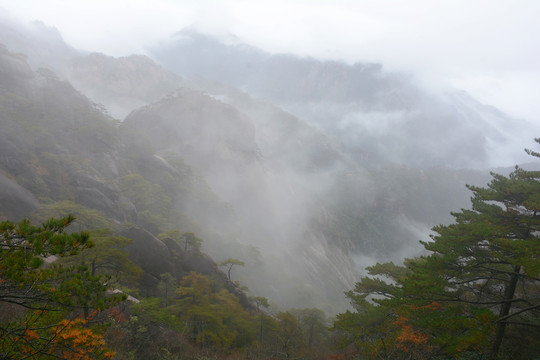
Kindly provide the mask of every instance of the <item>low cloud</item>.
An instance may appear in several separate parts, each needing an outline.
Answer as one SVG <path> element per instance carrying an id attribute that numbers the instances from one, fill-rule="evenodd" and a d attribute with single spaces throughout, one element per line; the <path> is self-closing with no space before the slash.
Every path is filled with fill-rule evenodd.
<path id="1" fill-rule="evenodd" d="M 537 121 L 540 107 L 533 95 L 540 93 L 540 51 L 536 37 L 540 30 L 536 15 L 540 12 L 540 2 L 532 0 L 519 1 L 519 6 L 509 0 L 487 1 L 448 0 L 433 2 L 428 0 L 371 2 L 342 1 L 257 1 L 236 0 L 223 3 L 208 1 L 135 0 L 66 2 L 61 0 L 0 0 L 0 7 L 13 16 L 28 21 L 39 19 L 50 25 L 58 27 L 65 39 L 75 47 L 100 51 L 115 56 L 125 56 L 134 53 L 144 53 L 147 46 L 166 39 L 185 26 L 194 26 L 197 30 L 216 36 L 237 35 L 239 41 L 246 42 L 272 52 L 283 52 L 326 59 L 337 59 L 351 63 L 358 61 L 382 62 L 386 69 L 412 72 L 424 83 L 439 86 L 459 86 L 484 102 L 500 107 L 511 115 Z"/>

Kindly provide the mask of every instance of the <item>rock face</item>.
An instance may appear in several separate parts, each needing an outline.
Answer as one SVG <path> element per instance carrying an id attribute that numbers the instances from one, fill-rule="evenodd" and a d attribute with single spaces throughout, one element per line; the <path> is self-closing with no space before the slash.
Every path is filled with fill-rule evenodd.
<path id="1" fill-rule="evenodd" d="M 508 118 L 473 101 L 466 94 L 428 96 L 406 76 L 385 73 L 379 65 L 365 64 L 349 65 L 283 56 L 271 56 L 254 49 L 216 45 L 215 41 L 192 36 L 191 48 L 175 47 L 174 58 L 166 50 L 160 58 L 186 75 L 202 74 L 214 79 L 183 79 L 140 55 L 117 59 L 98 54 L 80 54 L 64 46 L 58 37 L 52 36 L 50 44 L 35 48 L 27 57 L 0 47 L 0 216 L 11 218 L 45 212 L 56 206 L 62 211 L 74 209 L 105 224 L 135 223 L 124 235 L 136 239 L 130 249 L 132 257 L 145 268 L 145 287 L 155 288 L 160 274 L 168 271 L 179 278 L 192 270 L 217 277 L 230 291 L 242 293 L 219 272 L 210 257 L 182 251 L 174 241 L 156 239 L 157 233 L 176 228 L 183 232 L 193 231 L 204 240 L 203 248 L 216 259 L 237 258 L 247 263 L 245 269 L 235 269 L 234 279 L 246 283 L 254 294 L 265 296 L 282 307 L 321 307 L 330 312 L 343 310 L 347 300 L 335 297 L 354 285 L 358 269 L 374 261 L 401 260 L 413 243 L 426 238 L 430 227 L 446 220 L 447 213 L 469 203 L 465 183 L 481 184 L 475 174 L 430 166 L 434 164 L 475 164 L 487 160 L 490 141 L 505 142 Z M 38 55 L 59 45 L 63 50 L 52 66 L 56 71 L 34 68 L 47 57 Z M 461 129 L 467 136 L 452 134 L 453 129 Z M 211 55 L 202 57 L 201 43 Z M 8 39 L 27 39 L 12 33 Z M 252 95 L 231 86 L 238 86 Z"/>
<path id="2" fill-rule="evenodd" d="M 18 201 L 19 208 L 2 206 L 2 215 L 11 219 L 41 209 L 38 199 L 49 205 L 54 202 L 74 204 L 87 214 L 113 222 L 133 221 L 147 228 L 123 235 L 134 239 L 131 255 L 146 271 L 142 282 L 149 288 L 156 285 L 157 277 L 164 272 L 176 273 L 179 277 L 190 269 L 210 274 L 219 273 L 214 262 L 204 256 L 184 257 L 180 265 L 174 262 L 167 246 L 148 232 L 158 233 L 163 221 L 168 221 L 167 227 L 176 226 L 184 230 L 195 230 L 214 244 L 219 237 L 237 238 L 248 243 L 261 245 L 284 258 L 283 263 L 288 263 L 287 255 L 281 255 L 281 247 L 294 240 L 289 236 L 281 236 L 282 230 L 276 221 L 278 206 L 269 200 L 272 196 L 259 149 L 255 141 L 256 132 L 253 120 L 233 107 L 197 91 L 181 90 L 136 112 L 120 127 L 89 100 L 49 70 L 33 71 L 24 58 L 6 50 L 1 53 L 0 115 L 2 120 L 0 168 L 4 193 L 17 196 L 1 204 L 6 205 Z M 231 291 L 241 294 L 235 286 L 220 275 L 222 281 Z M 243 219 L 241 228 L 235 226 L 235 217 Z M 126 88 L 120 85 L 112 90 L 121 92 Z M 211 185 L 205 189 L 201 176 Z M 96 71 L 103 71 L 106 67 L 98 67 Z M 189 164 L 183 166 L 181 158 Z M 137 96 L 130 92 L 126 97 Z"/>
<path id="3" fill-rule="evenodd" d="M 120 192 L 121 178 L 134 173 L 163 183 L 166 173 L 169 186 L 181 187 L 187 202 L 190 198 L 186 193 L 198 198 L 207 191 L 186 166 L 175 168 L 165 164 L 162 159 L 154 157 L 152 152 L 145 150 L 142 138 L 120 133 L 116 122 L 101 112 L 100 108 L 73 88 L 69 83 L 58 78 L 52 71 L 44 69 L 33 71 L 26 61 L 25 57 L 0 47 L 0 117 L 1 121 L 0 142 L 0 173 L 3 177 L 6 196 L 10 195 L 10 205 L 19 196 L 22 208 L 29 209 L 35 208 L 37 199 L 51 201 L 70 201 L 98 211 L 113 220 L 135 222 L 139 221 L 134 201 Z M 193 208 L 211 213 L 219 206 L 208 196 L 207 200 L 201 201 Z M 1 213 L 6 217 L 15 218 L 22 213 L 13 206 L 4 206 Z M 24 195 L 17 186 L 24 188 L 33 198 Z"/>
<path id="4" fill-rule="evenodd" d="M 147 231 L 141 228 L 131 227 L 116 234 L 134 240 L 127 248 L 131 260 L 142 268 L 144 272 L 140 281 L 143 289 L 151 294 L 152 292 L 157 293 L 157 288 L 161 274 L 168 273 L 172 275 L 179 280 L 192 271 L 205 275 L 213 279 L 218 287 L 223 287 L 238 297 L 240 302 L 243 307 L 249 310 L 254 310 L 254 307 L 245 294 L 235 284 L 228 280 L 225 274 L 219 270 L 215 262 L 207 255 L 198 251 L 189 250 L 187 251 L 182 248 L 179 243 L 169 238 L 162 240 L 158 239 Z"/>
<path id="5" fill-rule="evenodd" d="M 300 275 L 306 285 L 325 292 L 323 283 L 338 284 L 325 288 L 341 291 L 354 284 L 355 276 L 354 265 L 347 255 L 334 258 L 332 245 L 325 241 L 321 242 L 323 235 L 309 225 L 315 210 L 325 206 L 321 198 L 327 196 L 327 184 L 318 184 L 318 180 L 312 181 L 312 188 L 303 188 L 309 178 L 325 172 L 329 175 L 328 183 L 333 183 L 333 177 L 346 161 L 324 141 L 324 137 L 313 136 L 316 132 L 301 124 L 293 116 L 282 114 L 271 119 L 277 124 L 265 124 L 263 119 L 254 119 L 234 107 L 204 93 L 182 88 L 161 101 L 146 106 L 131 113 L 122 124 L 122 128 L 144 134 L 158 153 L 174 152 L 180 155 L 195 172 L 202 175 L 216 194 L 232 206 L 237 216 L 239 229 L 238 241 L 258 247 L 265 253 L 280 258 L 279 263 L 283 271 Z M 247 285 L 255 288 L 259 285 L 250 280 Z M 257 140 L 264 144 L 265 151 L 260 150 Z M 282 292 L 277 284 L 274 296 Z M 320 155 L 315 157 L 310 150 Z"/>
<path id="6" fill-rule="evenodd" d="M 122 126 L 126 128 L 131 128 L 145 135 L 149 142 L 159 152 L 173 151 L 178 153 L 197 173 L 203 175 L 210 185 L 225 201 L 235 203 L 235 197 L 241 189 L 245 197 L 256 196 L 257 189 L 253 189 L 254 186 L 265 186 L 262 166 L 259 161 L 260 153 L 254 140 L 255 131 L 252 121 L 233 107 L 222 103 L 202 93 L 183 88 L 162 100 L 135 111 L 127 117 Z"/>
<path id="7" fill-rule="evenodd" d="M 11 182 L 2 181 L 5 186 L 11 186 L 10 192 L 22 195 L 21 191 L 15 190 L 14 186 L 23 186 L 33 197 L 26 196 L 25 204 L 37 204 L 36 198 L 75 201 L 100 211 L 114 218 L 118 212 L 116 203 L 119 197 L 118 190 L 108 181 L 113 174 L 104 164 L 104 157 L 113 153 L 118 146 L 114 142 L 116 136 L 113 124 L 95 108 L 91 102 L 73 89 L 69 84 L 60 80 L 50 71 L 44 69 L 34 72 L 26 62 L 25 58 L 2 49 L 0 55 L 0 113 L 2 121 L 0 170 L 9 175 Z M 16 216 L 17 210 L 13 208 L 12 216 Z"/>
<path id="8" fill-rule="evenodd" d="M 67 71 L 67 75 L 74 85 L 77 88 L 94 101 L 103 105 L 112 116 L 118 119 L 123 119 L 134 109 L 159 100 L 164 96 L 182 86 L 183 82 L 179 76 L 164 69 L 147 57 L 139 55 L 132 55 L 128 57 L 116 58 L 97 53 L 93 53 L 83 57 L 79 57 L 72 61 Z"/>
<path id="9" fill-rule="evenodd" d="M 173 261 L 175 275 L 180 278 L 192 271 L 208 276 L 216 281 L 218 285 L 223 287 L 238 297 L 240 303 L 246 310 L 255 310 L 254 306 L 243 291 L 238 288 L 238 286 L 228 279 L 224 272 L 220 270 L 213 259 L 204 253 L 197 251 L 185 251 L 179 243 L 169 238 L 162 240 L 167 247 Z"/>
<path id="10" fill-rule="evenodd" d="M 457 91 L 433 92 L 418 85 L 412 75 L 386 72 L 380 64 L 358 63 L 352 65 L 336 62 L 294 57 L 289 55 L 272 55 L 242 44 L 231 45 L 189 30 L 184 30 L 168 43 L 154 49 L 153 56 L 163 66 L 187 78 L 199 76 L 229 85 L 270 101 L 320 129 L 337 142 L 362 165 L 374 165 L 390 161 L 417 167 L 440 166 L 486 168 L 490 166 L 513 165 L 502 161 L 511 155 L 515 161 L 529 161 L 517 144 L 525 140 L 532 146 L 529 133 L 539 130 L 526 122 L 511 118 L 489 106 L 481 104 L 465 93 Z"/>
<path id="11" fill-rule="evenodd" d="M 170 259 L 169 251 L 166 245 L 147 231 L 143 229 L 133 227 L 122 231 L 118 235 L 132 239 L 133 241 L 127 249 L 133 262 L 137 264 L 148 274 L 158 279 L 160 274 L 168 272 L 172 273 L 174 267 Z"/>

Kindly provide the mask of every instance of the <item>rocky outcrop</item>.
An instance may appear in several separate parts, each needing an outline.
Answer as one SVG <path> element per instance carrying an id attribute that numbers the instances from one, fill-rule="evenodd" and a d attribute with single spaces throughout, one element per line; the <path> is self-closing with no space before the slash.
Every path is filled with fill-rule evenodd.
<path id="1" fill-rule="evenodd" d="M 186 251 L 181 247 L 179 243 L 169 238 L 162 240 L 168 248 L 173 260 L 175 270 L 174 274 L 178 279 L 192 271 L 211 277 L 215 281 L 217 282 L 219 287 L 223 287 L 233 294 L 238 298 L 241 305 L 246 309 L 251 310 L 255 310 L 254 306 L 243 291 L 239 289 L 237 285 L 228 279 L 225 273 L 221 271 L 213 259 L 206 254 L 198 251 Z"/>
<path id="2" fill-rule="evenodd" d="M 132 227 L 117 233 L 121 236 L 132 239 L 134 241 L 128 246 L 127 250 L 133 262 L 140 266 L 145 272 L 154 277 L 158 278 L 160 274 L 168 272 L 172 273 L 174 268 L 169 251 L 166 245 L 160 240 L 144 229 Z"/>
<path id="3" fill-rule="evenodd" d="M 215 283 L 218 288 L 225 288 L 230 292 L 237 296 L 242 306 L 250 311 L 255 309 L 244 292 L 237 287 L 237 285 L 230 281 L 209 256 L 201 252 L 194 250 L 186 250 L 181 247 L 179 243 L 169 238 L 162 241 L 143 229 L 135 227 L 133 227 L 120 231 L 117 235 L 132 239 L 132 243 L 126 248 L 132 261 L 143 269 L 143 274 L 140 279 L 142 290 L 151 294 L 157 292 L 157 287 L 161 274 L 166 273 L 170 273 L 179 281 L 186 275 L 193 271 L 210 277 Z"/>
<path id="4" fill-rule="evenodd" d="M 491 128 L 481 121 L 487 109 L 463 94 L 442 100 L 422 93 L 407 77 L 385 73 L 380 66 L 366 64 L 350 65 L 260 53 L 255 49 L 221 46 L 215 56 L 215 43 L 205 42 L 210 53 L 179 51 L 171 64 L 192 65 L 195 70 L 279 102 L 275 106 L 241 91 L 198 80 L 198 89 L 176 87 L 187 83 L 141 55 L 117 59 L 99 54 L 72 57 L 59 76 L 47 69 L 33 71 L 24 56 L 0 48 L 0 188 L 0 216 L 13 217 L 36 208 L 38 199 L 48 205 L 68 203 L 113 223 L 130 222 L 144 228 L 125 233 L 135 240 L 130 253 L 145 268 L 144 287 L 155 288 L 160 274 L 167 271 L 180 278 L 191 270 L 213 275 L 233 292 L 237 288 L 219 273 L 214 262 L 201 254 L 182 252 L 173 242 L 161 241 L 154 236 L 167 228 L 194 231 L 205 240 L 205 249 L 218 259 L 233 257 L 246 261 L 246 270 L 234 277 L 249 286 L 254 294 L 264 295 L 282 307 L 334 305 L 335 294 L 351 288 L 356 276 L 354 258 L 358 254 L 384 261 L 428 236 L 423 230 L 441 221 L 438 215 L 463 206 L 456 199 L 469 200 L 463 184 L 471 177 L 456 179 L 442 172 L 378 162 L 390 160 L 432 164 L 444 158 L 462 164 L 463 155 L 483 162 L 487 152 L 484 145 L 506 132 L 504 114 L 489 110 Z M 103 113 L 104 107 L 111 113 L 132 111 L 122 124 Z M 447 135 L 454 129 L 469 133 L 467 123 L 476 123 L 468 137 Z M 298 294 L 302 295 L 284 304 L 285 293 Z M 61 77 L 68 75 L 76 84 L 75 88 Z M 67 63 L 63 54 L 56 64 Z M 209 40 L 196 38 L 192 45 Z M 445 155 L 451 147 L 460 151 Z M 97 106 L 86 95 L 103 104 Z M 240 61 L 223 61 L 238 56 Z M 35 51 L 29 55 L 35 65 Z"/>

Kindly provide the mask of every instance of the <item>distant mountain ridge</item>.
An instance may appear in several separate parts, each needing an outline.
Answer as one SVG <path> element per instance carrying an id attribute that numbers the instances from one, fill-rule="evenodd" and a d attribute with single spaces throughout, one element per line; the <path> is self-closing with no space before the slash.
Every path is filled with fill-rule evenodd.
<path id="1" fill-rule="evenodd" d="M 132 110 L 161 99 L 165 95 L 177 89 L 183 85 L 181 77 L 165 70 L 146 56 L 138 55 L 132 55 L 128 57 L 116 59 L 96 53 L 91 54 L 73 59 L 66 69 L 66 74 L 73 84 L 94 101 L 105 106 L 108 112 L 115 118 L 123 120 Z"/>
<path id="2" fill-rule="evenodd" d="M 153 49 L 152 56 L 165 67 L 187 78 L 199 76 L 227 84 L 274 103 L 320 129 L 339 143 L 357 158 L 374 163 L 389 161 L 420 167 L 449 166 L 456 168 L 485 168 L 511 164 L 510 156 L 515 162 L 528 161 L 521 148 L 515 146 L 537 129 L 527 122 L 509 117 L 492 107 L 480 104 L 464 92 L 454 91 L 430 93 L 416 83 L 412 75 L 384 71 L 380 64 L 358 63 L 353 65 L 332 61 L 323 61 L 286 55 L 272 55 L 248 46 L 225 44 L 216 39 L 188 29 L 178 33 L 167 44 Z M 527 143 L 532 145 L 532 139 L 526 139 Z"/>
<path id="3" fill-rule="evenodd" d="M 426 240 L 431 226 L 450 220 L 449 212 L 469 204 L 465 183 L 482 184 L 490 177 L 487 171 L 459 170 L 444 165 L 488 165 L 491 142 L 499 142 L 501 154 L 505 154 L 506 128 L 518 125 L 496 110 L 479 104 L 465 94 L 454 93 L 440 97 L 425 93 L 406 76 L 385 73 L 379 65 L 359 64 L 354 66 L 285 56 L 273 56 L 246 46 L 219 45 L 215 40 L 191 33 L 194 50 L 207 41 L 203 52 L 178 51 L 178 60 L 209 72 L 195 77 L 195 72 L 172 73 L 145 56 L 112 57 L 101 54 L 65 51 L 52 58 L 51 69 L 37 69 L 36 62 L 57 47 L 70 49 L 59 36 L 35 38 L 21 34 L 11 39 L 27 39 L 16 50 L 25 50 L 25 44 L 41 43 L 24 56 L 4 49 L 0 60 L 0 111 L 1 141 L 0 178 L 1 217 L 17 217 L 73 209 L 99 223 L 104 216 L 115 223 L 133 222 L 153 234 L 172 228 L 194 232 L 205 240 L 205 250 L 218 259 L 236 257 L 246 261 L 246 272 L 238 271 L 238 280 L 247 284 L 253 293 L 267 296 L 283 307 L 318 306 L 331 313 L 348 305 L 334 295 L 352 287 L 361 268 L 376 261 L 398 260 L 416 253 L 418 240 Z M 434 121 L 427 121 L 432 108 Z M 16 209 L 6 205 L 15 203 L 21 205 Z M 425 129 L 425 137 L 417 136 Z"/>
<path id="4" fill-rule="evenodd" d="M 277 236 L 283 229 L 275 228 L 278 203 L 268 204 L 269 194 L 263 189 L 267 170 L 261 162 L 261 155 L 254 141 L 254 129 L 249 118 L 234 108 L 198 91 L 184 89 L 136 111 L 121 125 L 101 112 L 101 107 L 89 100 L 49 70 L 33 71 L 22 56 L 3 50 L 0 59 L 0 108 L 2 147 L 0 170 L 3 175 L 1 217 L 15 220 L 28 216 L 35 218 L 73 211 L 84 225 L 131 222 L 143 227 L 155 234 L 172 227 L 195 232 L 205 239 L 206 249 L 221 257 L 242 257 L 247 263 L 259 261 L 258 268 L 250 269 L 251 279 L 260 282 L 254 291 L 265 291 L 264 283 L 275 282 L 274 287 L 266 292 L 280 304 L 294 304 L 298 295 L 277 296 L 283 287 L 276 280 L 285 271 L 296 274 L 291 280 L 298 293 L 303 294 L 300 283 L 314 291 L 324 284 L 310 285 L 306 279 L 326 282 L 327 277 L 339 276 L 341 280 L 332 282 L 331 291 L 341 291 L 354 281 L 353 265 L 347 255 L 342 255 L 339 268 L 333 265 L 327 248 L 321 248 L 317 267 L 325 277 L 318 277 L 306 268 L 304 262 L 293 262 L 293 253 L 299 245 L 293 235 Z M 248 244 L 272 250 L 272 255 L 280 265 L 278 275 L 268 272 L 269 265 Z M 171 128 L 158 136 L 152 135 L 152 130 L 168 121 Z M 228 200 L 231 205 L 224 204 L 205 183 L 201 175 L 205 176 L 222 198 Z M 302 249 L 306 254 L 305 261 L 313 262 L 309 249 Z M 311 304 L 318 304 L 317 295 L 312 293 Z M 322 270 L 331 264 L 337 273 Z M 218 186 L 225 182 L 232 187 L 228 190 Z M 189 161 L 193 168 L 185 164 L 180 156 Z"/>

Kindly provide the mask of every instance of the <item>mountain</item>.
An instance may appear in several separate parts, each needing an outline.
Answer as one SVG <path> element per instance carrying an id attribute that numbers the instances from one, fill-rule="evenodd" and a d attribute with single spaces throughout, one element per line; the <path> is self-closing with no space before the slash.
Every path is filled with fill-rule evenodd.
<path id="1" fill-rule="evenodd" d="M 197 209 L 208 213 L 208 219 L 219 217 L 220 222 L 234 223 L 234 216 L 223 203 L 218 200 L 201 178 L 195 176 L 187 165 L 174 156 L 156 157 L 146 147 L 141 138 L 120 132 L 116 121 L 102 113 L 100 107 L 78 92 L 67 82 L 59 79 L 50 71 L 44 69 L 34 72 L 22 56 L 0 48 L 0 88 L 1 148 L 3 156 L 0 160 L 3 187 L 2 193 L 11 195 L 10 203 L 18 204 L 15 208 L 3 202 L 0 213 L 3 217 L 15 220 L 34 211 L 52 211 L 51 204 L 78 204 L 81 208 L 95 211 L 112 223 L 126 221 L 155 227 L 170 220 L 170 214 L 174 214 L 174 224 L 195 227 L 196 222 L 187 215 L 178 215 L 171 202 L 179 196 L 198 205 Z M 140 213 L 149 210 L 158 220 L 153 223 Z M 174 194 L 167 195 L 167 200 L 157 203 L 165 189 Z"/>
<path id="2" fill-rule="evenodd" d="M 351 65 L 334 61 L 325 61 L 282 54 L 273 55 L 234 41 L 225 42 L 188 29 L 179 32 L 167 43 L 153 49 L 152 56 L 165 67 L 187 78 L 203 77 L 240 89 L 254 96 L 274 103 L 323 131 L 363 164 L 377 164 L 388 161 L 418 167 L 449 166 L 455 168 L 486 168 L 494 166 L 510 165 L 514 162 L 527 161 L 520 144 L 536 129 L 525 121 L 511 118 L 494 108 L 479 103 L 463 91 L 431 91 L 418 84 L 412 75 L 385 71 L 381 64 L 359 63 Z"/>
<path id="3" fill-rule="evenodd" d="M 147 57 L 140 55 L 132 55 L 128 57 L 116 59 L 97 53 L 92 53 L 87 55 L 75 58 L 63 71 L 74 86 L 95 102 L 103 105 L 109 114 L 118 119 L 124 119 L 132 110 L 160 99 L 183 85 L 182 79 L 177 75 L 167 71 Z"/>
<path id="4" fill-rule="evenodd" d="M 95 104 L 49 70 L 33 71 L 23 56 L 12 53 L 3 48 L 0 60 L 1 77 L 0 110 L 2 121 L 2 158 L 0 162 L 4 199 L 0 212 L 3 218 L 16 220 L 26 215 L 39 219 L 73 211 L 82 227 L 105 226 L 128 221 L 143 227 L 155 234 L 173 227 L 195 232 L 205 239 L 205 249 L 221 257 L 242 257 L 260 268 L 251 270 L 251 282 L 277 283 L 268 293 L 276 298 L 275 303 L 298 303 L 299 300 L 281 299 L 276 295 L 283 288 L 277 281 L 287 273 L 298 273 L 286 286 L 298 289 L 299 282 L 305 282 L 308 272 L 304 264 L 293 263 L 293 247 L 288 248 L 289 254 L 284 254 L 276 245 L 276 241 L 295 241 L 276 234 L 276 210 L 266 202 L 268 194 L 263 189 L 266 178 L 259 151 L 253 140 L 253 129 L 248 126 L 251 120 L 233 108 L 197 91 L 183 90 L 135 112 L 121 125 L 101 111 L 101 107 Z M 156 134 L 148 130 L 160 125 L 164 129 L 167 121 L 176 120 L 175 114 L 180 114 L 185 126 L 192 126 L 189 134 L 181 127 Z M 254 244 L 274 251 L 263 256 L 275 258 L 271 263 L 281 270 L 270 274 L 268 259 L 261 256 Z M 337 273 L 351 272 L 352 264 L 347 264 L 348 256 L 342 256 L 345 266 Z M 202 176 L 208 179 L 227 203 L 215 195 Z M 331 263 L 323 252 L 319 270 Z M 137 118 L 146 119 L 150 115 L 150 122 L 137 124 Z M 163 117 L 161 125 L 151 116 Z M 345 277 L 349 286 L 354 276 Z M 343 291 L 344 285 L 340 280 L 338 289 Z M 238 228 L 238 217 L 243 225 Z M 189 167 L 183 159 L 195 166 Z M 269 285 L 260 285 L 262 291 Z"/>
<path id="5" fill-rule="evenodd" d="M 81 227 L 123 226 L 128 222 L 153 235 L 173 229 L 196 233 L 203 241 L 203 250 L 218 260 L 236 257 L 247 264 L 232 275 L 257 295 L 263 295 L 282 308 L 319 307 L 333 314 L 347 306 L 345 297 L 335 296 L 352 287 L 363 267 L 378 261 L 399 261 L 418 252 L 418 240 L 426 240 L 431 226 L 450 220 L 449 212 L 469 204 L 465 183 L 482 185 L 490 177 L 486 171 L 456 169 L 459 164 L 488 164 L 490 140 L 511 141 L 504 128 L 518 125 L 496 110 L 479 104 L 465 94 L 436 95 L 425 92 L 407 76 L 387 73 L 377 64 L 348 65 L 286 56 L 274 56 L 244 45 L 230 46 L 199 34 L 183 34 L 175 49 L 177 58 L 168 57 L 170 70 L 175 64 L 186 71 L 174 73 L 145 56 L 135 55 L 119 58 L 72 50 L 59 36 L 39 37 L 12 29 L 11 43 L 24 38 L 17 51 L 25 50 L 25 44 L 40 43 L 25 55 L 2 49 L 0 64 L 0 144 L 3 156 L 0 160 L 0 217 L 14 219 L 30 215 L 36 219 L 74 212 Z M 38 68 L 38 62 L 51 56 L 50 69 Z M 164 246 L 153 239 L 146 255 Z M 57 47 L 66 50 L 54 55 Z M 422 129 L 426 136 L 415 137 Z"/>
<path id="6" fill-rule="evenodd" d="M 354 282 L 354 266 L 347 255 L 336 256 L 341 249 L 334 247 L 317 231 L 309 226 L 310 219 L 323 205 L 319 199 L 327 195 L 322 186 L 313 182 L 318 188 L 306 189 L 307 179 L 306 171 L 317 178 L 316 182 L 325 181 L 317 176 L 329 170 L 318 165 L 319 159 L 311 159 L 303 152 L 296 157 L 304 162 L 303 168 L 292 167 L 277 156 L 260 149 L 256 141 L 259 126 L 251 117 L 231 106 L 196 90 L 181 89 L 161 100 L 134 111 L 122 122 L 122 128 L 127 128 L 144 134 L 159 154 L 173 152 L 182 156 L 197 174 L 201 174 L 219 197 L 231 205 L 240 220 L 238 238 L 240 242 L 255 246 L 266 256 L 276 259 L 268 262 L 270 267 L 278 266 L 284 272 L 298 274 L 305 286 L 319 289 L 320 295 L 325 294 L 324 284 L 339 284 L 345 286 Z M 278 136 L 269 145 L 270 138 L 260 142 L 278 150 L 284 140 Z M 252 278 L 248 283 L 249 288 L 264 292 Z M 313 148 L 322 145 L 321 153 L 325 152 L 325 142 L 308 144 Z M 288 126 L 290 137 L 295 138 L 294 126 Z M 338 154 L 334 154 L 335 159 L 339 159 Z M 284 300 L 288 295 L 280 295 Z M 298 252 L 304 255 L 299 259 Z M 294 175 L 290 169 L 296 169 Z"/>
<path id="7" fill-rule="evenodd" d="M 26 55 L 28 63 L 35 69 L 42 68 L 48 68 L 60 75 L 62 69 L 74 58 L 81 55 L 81 51 L 77 50 L 66 43 L 58 30 L 54 27 L 48 26 L 40 21 L 34 21 L 28 24 L 24 24 L 5 18 L 0 18 L 0 35 L 1 43 L 12 51 Z"/>
<path id="8" fill-rule="evenodd" d="M 134 110 L 122 123 L 120 128 L 143 135 L 158 156 L 172 152 L 178 155 L 198 174 L 204 177 L 213 191 L 233 208 L 239 220 L 239 232 L 234 235 L 240 243 L 256 246 L 262 253 L 267 269 L 273 275 L 257 274 L 258 278 L 271 277 L 267 282 L 256 281 L 239 273 L 239 278 L 257 293 L 276 294 L 283 303 L 298 304 L 298 298 L 287 300 L 289 294 L 278 285 L 272 290 L 268 289 L 266 283 L 278 283 L 288 276 L 276 270 L 297 274 L 304 288 L 317 288 L 317 295 L 312 294 L 304 298 L 322 297 L 341 292 L 353 283 L 356 276 L 358 258 L 387 259 L 395 254 L 412 253 L 411 244 L 426 236 L 429 226 L 448 219 L 448 212 L 466 202 L 468 196 L 463 186 L 465 182 L 480 183 L 475 172 L 463 172 L 449 181 L 443 170 L 415 170 L 387 165 L 380 170 L 368 169 L 354 160 L 334 141 L 312 126 L 270 103 L 255 99 L 243 92 L 225 85 L 202 79 L 183 80 L 184 87 L 155 102 Z M 134 65 L 118 66 L 135 58 L 117 59 L 95 55 L 99 64 L 104 58 L 109 65 L 92 66 L 89 60 L 88 67 L 97 73 L 87 73 L 87 79 L 123 78 L 139 80 L 141 84 L 146 84 Z M 236 255 L 218 246 L 208 250 L 215 256 Z M 440 197 L 443 185 L 450 196 L 442 204 L 429 201 Z M 411 193 L 408 185 L 422 180 L 424 186 Z M 184 212 L 193 211 L 189 202 L 182 201 L 178 204 Z M 115 76 L 103 76 L 102 69 L 119 69 Z M 100 82 L 104 94 L 107 90 L 107 82 Z M 408 182 L 397 181 L 406 172 Z M 108 103 L 115 103 L 115 96 L 110 96 Z M 301 287 L 295 286 L 296 293 L 301 293 Z M 205 219 L 205 214 L 197 214 L 198 218 Z M 376 185 L 384 180 L 385 186 Z"/>

